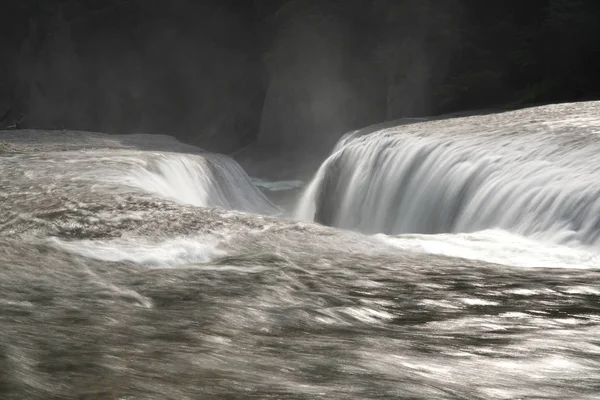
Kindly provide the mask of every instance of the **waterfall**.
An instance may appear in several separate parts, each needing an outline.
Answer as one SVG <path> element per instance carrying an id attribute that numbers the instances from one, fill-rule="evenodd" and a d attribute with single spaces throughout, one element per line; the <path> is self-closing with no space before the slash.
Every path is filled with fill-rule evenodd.
<path id="1" fill-rule="evenodd" d="M 366 135 L 355 134 L 342 139 L 330 157 L 325 161 L 308 187 L 298 205 L 296 212 L 297 218 L 313 220 L 327 225 L 370 233 L 400 234 L 405 233 L 427 234 L 469 232 L 498 228 L 518 234 L 564 243 L 577 243 L 595 245 L 600 243 L 600 147 L 596 140 L 600 123 L 588 115 L 577 115 L 558 121 L 522 121 L 526 111 L 440 121 L 418 122 L 377 131 Z M 542 116 L 547 107 L 536 110 Z"/>

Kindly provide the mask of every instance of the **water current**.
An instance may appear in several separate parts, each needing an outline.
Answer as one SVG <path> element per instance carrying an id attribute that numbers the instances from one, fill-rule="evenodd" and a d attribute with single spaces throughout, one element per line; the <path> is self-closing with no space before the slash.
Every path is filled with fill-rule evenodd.
<path id="1" fill-rule="evenodd" d="M 597 399 L 600 395 L 600 187 L 599 102 L 547 106 L 497 114 L 408 122 L 354 132 L 342 139 L 292 209 L 277 203 L 269 193 L 297 189 L 295 177 L 280 183 L 250 178 L 233 159 L 184 145 L 167 136 L 141 135 L 119 136 L 80 132 L 0 131 L 0 399 Z"/>

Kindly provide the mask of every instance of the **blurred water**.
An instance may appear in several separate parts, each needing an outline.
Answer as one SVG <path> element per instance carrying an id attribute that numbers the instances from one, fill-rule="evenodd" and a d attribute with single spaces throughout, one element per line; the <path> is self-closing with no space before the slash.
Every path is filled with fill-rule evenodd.
<path id="1" fill-rule="evenodd" d="M 283 218 L 232 160 L 182 147 L 168 138 L 137 136 L 124 143 L 114 137 L 70 132 L 53 142 L 51 133 L 28 132 L 22 139 L 15 133 L 1 133 L 0 176 L 0 398 L 13 399 L 487 399 L 596 399 L 600 392 L 600 277 L 594 241 L 580 229 L 575 241 L 499 229 L 463 233 L 372 235 Z M 564 197 L 588 200 L 595 183 L 588 171 L 595 161 L 595 141 L 582 134 L 564 153 L 566 161 L 577 154 L 589 187 Z M 562 110 L 538 110 L 539 118 L 572 118 L 556 132 L 567 131 L 580 122 L 570 105 Z M 566 191 L 578 185 L 575 174 L 570 176 Z M 517 117 L 507 114 L 503 126 Z M 581 113 L 593 105 L 583 104 Z M 498 116 L 489 116 L 491 126 Z"/>
<path id="2" fill-rule="evenodd" d="M 297 217 L 317 220 L 329 225 L 371 233 L 423 233 L 427 234 L 469 232 L 499 228 L 521 235 L 568 245 L 582 244 L 598 247 L 600 238 L 600 180 L 599 143 L 600 121 L 597 102 L 576 105 L 558 105 L 490 116 L 481 116 L 442 121 L 422 122 L 385 129 L 366 135 L 355 134 L 342 140 L 330 158 L 326 160 L 310 185 L 298 207 Z"/>

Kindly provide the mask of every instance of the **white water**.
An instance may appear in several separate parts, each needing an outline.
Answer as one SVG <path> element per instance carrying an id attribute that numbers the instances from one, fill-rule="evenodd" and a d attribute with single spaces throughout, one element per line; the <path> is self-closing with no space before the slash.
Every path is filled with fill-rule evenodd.
<path id="1" fill-rule="evenodd" d="M 95 240 L 66 241 L 54 238 L 48 239 L 49 245 L 84 257 L 111 262 L 133 262 L 149 268 L 171 268 L 194 267 L 216 259 L 225 255 L 225 251 L 218 249 L 218 243 L 214 239 L 198 237 L 183 237 L 166 240 L 162 242 L 145 242 L 138 238 L 126 239 L 117 239 L 105 241 Z"/>
<path id="2" fill-rule="evenodd" d="M 540 240 L 574 246 L 585 245 L 600 246 L 600 143 L 596 140 L 600 131 L 600 119 L 587 115 L 576 115 L 567 120 L 528 123 L 519 119 L 527 116 L 526 111 L 514 112 L 504 125 L 501 117 L 496 123 L 491 117 L 481 117 L 489 126 L 480 125 L 475 117 L 466 123 L 461 119 L 401 126 L 376 132 L 369 135 L 344 138 L 332 155 L 325 161 L 300 200 L 296 213 L 297 218 L 318 221 L 329 225 L 371 233 L 420 233 L 425 234 L 475 232 L 488 229 L 499 229 Z"/>
<path id="3" fill-rule="evenodd" d="M 538 268 L 600 269 L 600 254 L 583 248 L 576 248 L 533 240 L 498 230 L 489 230 L 474 233 L 444 234 L 431 235 L 407 234 L 394 236 L 379 234 L 374 236 L 383 242 L 404 250 L 415 252 L 468 259 L 519 267 Z"/>
<path id="4" fill-rule="evenodd" d="M 557 113 L 564 121 L 532 125 L 523 114 L 511 115 L 517 128 L 492 115 L 480 120 L 419 124 L 361 137 L 361 131 L 344 139 L 311 185 L 301 205 L 318 210 L 322 221 L 344 223 L 354 229 L 400 227 L 417 231 L 445 231 L 445 217 L 453 222 L 446 234 L 369 235 L 248 213 L 273 209 L 238 166 L 225 157 L 174 152 L 91 149 L 77 151 L 77 135 L 56 150 L 0 154 L 0 398 L 71 398 L 94 397 L 159 399 L 168 398 L 329 398 L 334 399 L 395 398 L 436 399 L 597 398 L 600 366 L 598 355 L 600 272 L 591 229 L 583 229 L 593 213 L 598 151 L 592 120 L 580 118 L 577 112 Z M 522 200 L 525 215 L 509 224 L 509 228 L 470 232 L 479 225 L 491 225 L 509 211 L 519 212 L 514 200 Z M 290 182 L 259 183 L 266 189 L 289 189 Z M 538 199 L 529 196 L 524 181 L 538 185 Z M 203 207 L 229 207 L 247 212 L 209 210 Z M 452 190 L 454 184 L 467 187 L 460 196 Z M 543 108 L 532 113 L 548 121 Z M 542 206 L 544 196 L 556 196 Z"/>
<path id="5" fill-rule="evenodd" d="M 157 154 L 149 164 L 129 171 L 123 177 L 122 182 L 127 184 L 158 195 L 163 198 L 174 200 L 180 203 L 203 207 L 218 207 L 266 214 L 274 212 L 275 208 L 255 186 L 240 166 L 228 157 L 212 154 L 200 156 L 173 154 Z"/>
<path id="6" fill-rule="evenodd" d="M 87 187 L 93 192 L 118 192 L 124 195 L 128 193 L 141 191 L 161 199 L 172 201 L 181 204 L 202 207 L 217 207 L 261 214 L 273 214 L 279 211 L 252 182 L 250 178 L 240 166 L 229 157 L 208 153 L 194 155 L 166 152 L 133 151 L 124 149 L 116 149 L 109 152 L 105 150 L 94 150 L 83 152 L 72 152 L 68 151 L 52 153 L 52 160 L 45 156 L 25 154 L 7 157 L 11 170 L 17 171 L 25 165 L 27 169 L 22 172 L 30 180 L 42 180 L 51 188 L 75 185 Z"/>

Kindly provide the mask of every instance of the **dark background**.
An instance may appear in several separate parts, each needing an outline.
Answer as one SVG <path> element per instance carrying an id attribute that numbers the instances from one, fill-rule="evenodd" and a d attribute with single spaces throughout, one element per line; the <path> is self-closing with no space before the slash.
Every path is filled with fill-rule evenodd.
<path id="1" fill-rule="evenodd" d="M 26 1 L 5 0 L 0 18 L 0 127 L 75 129 L 116 133 L 142 132 L 171 134 L 182 140 L 214 151 L 233 152 L 251 144 L 277 153 L 328 152 L 341 133 L 381 121 L 492 107 L 517 107 L 531 104 L 600 98 L 600 0 L 460 0 L 456 1 L 430 0 L 259 0 L 255 1 L 215 0 L 198 1 L 172 0 L 64 0 Z"/>

